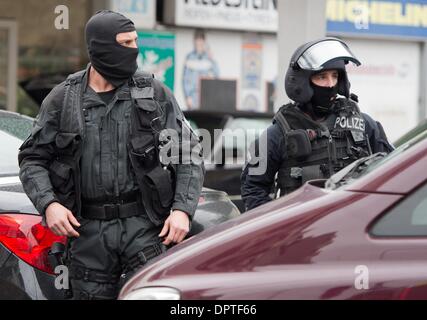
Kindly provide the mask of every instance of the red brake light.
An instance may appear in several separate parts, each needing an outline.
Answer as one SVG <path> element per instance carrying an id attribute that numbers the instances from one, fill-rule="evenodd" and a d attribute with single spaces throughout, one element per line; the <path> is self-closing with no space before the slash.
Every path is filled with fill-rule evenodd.
<path id="1" fill-rule="evenodd" d="M 15 255 L 32 266 L 45 272 L 53 274 L 54 273 L 52 268 L 48 261 L 48 253 L 51 247 L 54 242 L 66 243 L 66 238 L 54 235 L 48 228 L 42 226 L 41 223 L 42 218 L 40 216 L 20 214 L 0 214 L 0 242 Z"/>

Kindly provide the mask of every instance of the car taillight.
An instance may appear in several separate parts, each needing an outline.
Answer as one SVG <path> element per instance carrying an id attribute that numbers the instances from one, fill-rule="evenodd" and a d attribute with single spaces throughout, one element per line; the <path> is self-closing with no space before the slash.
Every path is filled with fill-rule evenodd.
<path id="1" fill-rule="evenodd" d="M 41 225 L 41 216 L 18 214 L 0 214 L 0 242 L 15 255 L 30 265 L 45 272 L 52 274 L 54 273 L 52 267 L 48 261 L 48 253 L 53 243 L 58 242 L 65 243 L 67 238 L 54 235 L 49 229 Z"/>

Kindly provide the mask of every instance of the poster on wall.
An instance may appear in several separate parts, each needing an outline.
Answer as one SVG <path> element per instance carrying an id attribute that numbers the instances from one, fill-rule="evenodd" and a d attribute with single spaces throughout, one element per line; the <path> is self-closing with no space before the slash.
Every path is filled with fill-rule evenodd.
<path id="1" fill-rule="evenodd" d="M 242 77 L 241 86 L 241 103 L 240 110 L 251 111 L 265 111 L 265 107 L 262 103 L 261 91 L 262 73 L 262 40 L 257 34 L 248 34 L 243 36 L 243 40 L 241 52 L 242 52 L 242 69 L 241 73 Z"/>
<path id="2" fill-rule="evenodd" d="M 138 45 L 140 53 L 138 57 L 138 67 L 145 72 L 154 74 L 155 78 L 161 81 L 173 91 L 175 82 L 175 35 L 171 33 L 159 32 L 150 32 L 138 31 Z"/>
<path id="3" fill-rule="evenodd" d="M 215 79 L 219 77 L 220 72 L 218 64 L 210 48 L 209 43 L 204 30 L 202 29 L 195 29 L 193 36 L 193 44 L 185 54 L 185 58 L 183 70 L 183 92 L 185 97 L 185 101 L 187 109 L 200 109 L 200 105 L 201 99 L 200 95 L 201 81 L 204 79 Z"/>
<path id="4" fill-rule="evenodd" d="M 274 35 L 264 34 L 251 37 L 239 32 L 229 32 L 217 30 L 196 30 L 188 28 L 179 28 L 174 31 L 176 36 L 175 45 L 176 49 L 175 64 L 175 95 L 182 110 L 197 109 L 234 110 L 239 109 L 255 109 L 264 113 L 267 109 L 267 83 L 276 79 L 278 66 L 277 51 L 277 40 Z M 248 97 L 251 92 L 256 92 L 256 103 L 251 102 L 251 97 L 248 98 L 244 108 L 242 107 L 244 96 L 243 87 Z"/>

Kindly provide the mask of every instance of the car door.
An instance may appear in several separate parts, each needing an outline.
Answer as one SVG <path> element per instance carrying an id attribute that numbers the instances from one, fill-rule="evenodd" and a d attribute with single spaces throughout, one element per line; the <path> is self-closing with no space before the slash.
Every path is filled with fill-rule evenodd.
<path id="1" fill-rule="evenodd" d="M 379 291 L 389 291 L 394 299 L 427 299 L 427 182 L 423 185 L 410 193 L 405 198 L 392 208 L 378 218 L 369 228 L 369 236 L 371 241 L 378 249 L 378 263 L 375 268 L 377 270 L 372 270 L 371 279 L 374 290 L 370 290 L 374 298 Z"/>

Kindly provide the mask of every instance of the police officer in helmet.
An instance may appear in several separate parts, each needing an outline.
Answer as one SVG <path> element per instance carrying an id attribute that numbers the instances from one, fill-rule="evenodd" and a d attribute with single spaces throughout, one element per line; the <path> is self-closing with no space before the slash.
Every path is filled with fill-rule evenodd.
<path id="1" fill-rule="evenodd" d="M 345 67 L 350 62 L 358 66 L 360 62 L 352 53 L 346 43 L 336 38 L 324 38 L 301 45 L 293 55 L 285 79 L 285 88 L 287 95 L 295 102 L 282 106 L 274 118 L 273 123 L 256 142 L 250 152 L 266 163 L 266 172 L 262 174 L 250 174 L 250 168 L 259 165 L 249 161 L 243 170 L 241 181 L 242 196 L 246 209 L 249 210 L 271 201 L 271 194 L 275 191 L 281 196 L 291 193 L 308 180 L 328 178 L 357 159 L 379 152 L 390 152 L 394 149 L 387 140 L 385 133 L 380 123 L 359 110 L 357 96 L 350 92 L 350 84 Z M 259 141 L 264 138 L 266 142 L 266 153 L 261 152 Z"/>
<path id="2" fill-rule="evenodd" d="M 44 101 L 37 117 L 31 134 L 21 147 L 19 155 L 20 177 L 25 191 L 43 217 L 43 221 L 56 235 L 69 237 L 65 258 L 74 299 L 96 300 L 115 299 L 123 282 L 134 272 L 148 261 L 165 251 L 166 246 L 182 242 L 189 231 L 191 220 L 195 212 L 203 183 L 204 170 L 198 138 L 192 133 L 171 91 L 149 74 L 137 71 L 137 34 L 133 22 L 119 13 L 104 10 L 95 14 L 88 22 L 85 29 L 87 46 L 90 62 L 86 69 L 69 76 L 66 81 L 56 86 Z M 185 153 L 182 147 L 183 143 L 190 146 L 189 151 L 199 150 L 198 157 Z"/>

